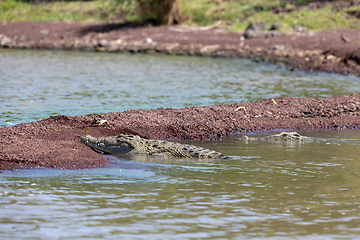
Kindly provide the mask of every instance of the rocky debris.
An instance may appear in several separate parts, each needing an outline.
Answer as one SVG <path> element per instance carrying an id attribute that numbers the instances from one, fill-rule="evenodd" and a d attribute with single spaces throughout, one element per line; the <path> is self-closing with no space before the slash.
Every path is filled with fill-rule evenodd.
<path id="1" fill-rule="evenodd" d="M 266 24 L 263 22 L 251 22 L 244 33 L 244 38 L 247 39 L 248 39 L 260 36 L 266 28 Z"/>
<path id="2" fill-rule="evenodd" d="M 351 42 L 349 38 L 348 38 L 343 34 L 341 34 L 340 37 L 342 41 L 346 43 L 350 43 Z"/>
<path id="3" fill-rule="evenodd" d="M 350 10 L 347 12 L 351 15 L 355 16 L 355 17 L 360 19 L 360 10 Z"/>
<path id="4" fill-rule="evenodd" d="M 9 48 L 13 46 L 12 43 L 13 41 L 9 38 L 1 34 L 0 35 L 0 47 L 7 48 Z"/>
<path id="5" fill-rule="evenodd" d="M 295 32 L 301 33 L 306 31 L 308 29 L 305 27 L 300 25 L 296 25 L 292 28 L 296 31 Z"/>
<path id="6" fill-rule="evenodd" d="M 280 24 L 279 23 L 275 23 L 268 29 L 271 31 L 275 31 L 280 29 Z"/>

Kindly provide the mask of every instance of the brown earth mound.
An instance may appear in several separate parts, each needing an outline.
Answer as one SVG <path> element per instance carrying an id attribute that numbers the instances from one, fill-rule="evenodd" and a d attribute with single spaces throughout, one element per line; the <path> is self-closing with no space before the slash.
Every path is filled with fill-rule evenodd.
<path id="1" fill-rule="evenodd" d="M 0 47 L 9 48 L 78 50 L 117 52 L 155 52 L 169 54 L 184 54 L 191 55 L 250 58 L 259 61 L 266 61 L 285 64 L 293 69 L 299 69 L 307 71 L 317 71 L 330 72 L 360 76 L 360 29 L 347 29 L 329 30 L 313 33 L 281 34 L 277 32 L 270 34 L 263 34 L 257 37 L 249 39 L 243 39 L 243 33 L 228 33 L 222 26 L 192 27 L 179 26 L 175 27 L 148 27 L 132 24 L 99 24 L 60 22 L 0 22 Z"/>
<path id="2" fill-rule="evenodd" d="M 64 116 L 56 116 L 36 122 L 26 123 L 0 129 L 0 169 L 25 168 L 48 168 L 71 169 L 103 167 L 109 163 L 107 159 L 80 142 L 79 136 L 89 134 L 96 137 L 123 134 L 133 134 L 152 139 L 196 139 L 209 140 L 218 137 L 240 132 L 280 129 L 329 129 L 360 128 L 360 94 L 352 94 L 347 96 L 338 96 L 327 98 L 301 98 L 289 97 L 269 99 L 245 103 L 175 109 L 139 110 L 132 110 L 123 112 L 70 117 Z"/>

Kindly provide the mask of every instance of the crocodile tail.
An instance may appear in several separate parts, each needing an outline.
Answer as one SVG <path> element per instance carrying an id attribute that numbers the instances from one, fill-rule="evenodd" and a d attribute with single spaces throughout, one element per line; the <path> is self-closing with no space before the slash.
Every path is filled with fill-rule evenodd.
<path id="1" fill-rule="evenodd" d="M 226 156 L 218 152 L 208 149 L 200 147 L 189 145 L 184 145 L 182 149 L 186 152 L 192 157 L 197 158 L 210 158 L 214 159 L 218 158 L 222 158 L 226 157 Z"/>

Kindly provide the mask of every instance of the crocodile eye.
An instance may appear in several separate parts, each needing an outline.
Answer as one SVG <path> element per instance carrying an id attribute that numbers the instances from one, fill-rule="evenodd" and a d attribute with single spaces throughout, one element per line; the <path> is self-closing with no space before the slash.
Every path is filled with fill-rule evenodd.
<path id="1" fill-rule="evenodd" d="M 123 142 L 119 144 L 123 147 L 129 147 L 131 145 L 125 142 Z"/>
<path id="2" fill-rule="evenodd" d="M 188 148 L 187 147 L 183 147 L 184 152 L 185 151 L 188 151 Z"/>

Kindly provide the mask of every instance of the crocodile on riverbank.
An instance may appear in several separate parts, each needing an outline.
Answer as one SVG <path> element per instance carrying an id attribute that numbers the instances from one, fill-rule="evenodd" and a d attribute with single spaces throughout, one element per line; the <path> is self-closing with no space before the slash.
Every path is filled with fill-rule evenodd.
<path id="1" fill-rule="evenodd" d="M 265 137 L 258 137 L 254 138 L 246 136 L 241 137 L 241 140 L 244 141 L 252 141 L 256 140 L 261 141 L 287 141 L 306 142 L 313 142 L 320 141 L 320 139 L 316 138 L 309 137 L 303 136 L 296 132 L 280 132 L 282 133 L 267 136 Z"/>
<path id="2" fill-rule="evenodd" d="M 138 136 L 130 135 L 122 135 L 98 138 L 95 138 L 89 135 L 84 136 L 80 137 L 81 141 L 92 148 L 103 152 L 109 154 L 122 154 L 135 155 L 156 156 L 174 158 L 200 158 L 223 159 L 227 159 L 228 157 L 218 152 L 207 149 L 200 147 L 172 142 L 156 140 L 151 140 L 142 138 Z"/>

